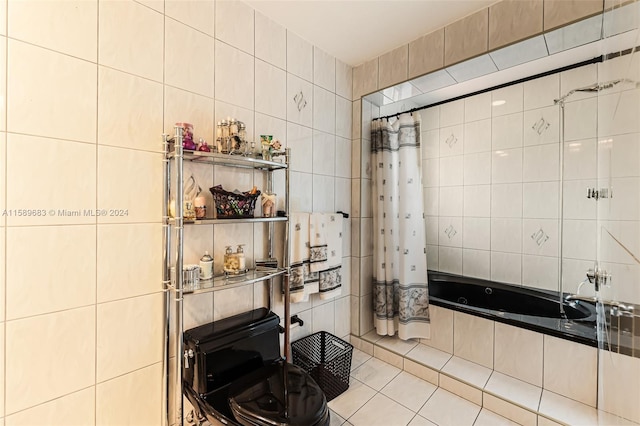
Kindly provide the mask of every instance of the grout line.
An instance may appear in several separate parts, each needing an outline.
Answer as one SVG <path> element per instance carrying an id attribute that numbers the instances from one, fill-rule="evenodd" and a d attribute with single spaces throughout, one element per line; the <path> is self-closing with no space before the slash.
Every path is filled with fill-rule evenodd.
<path id="1" fill-rule="evenodd" d="M 97 312 L 98 294 L 98 281 L 99 277 L 98 270 L 99 250 L 98 233 L 98 219 L 96 216 L 94 225 L 95 245 L 95 282 L 94 305 L 93 313 L 94 317 L 94 337 L 95 341 L 94 360 L 94 422 L 98 425 L 98 411 L 96 407 L 98 398 L 97 392 L 98 370 L 98 316 Z M 99 106 L 100 84 L 100 67 L 97 63 L 96 68 L 96 101 L 95 146 L 95 208 L 98 209 L 99 201 L 99 152 L 98 145 L 100 113 Z M 99 62 L 100 47 L 100 8 L 101 4 L 97 4 L 96 19 L 96 61 Z"/>

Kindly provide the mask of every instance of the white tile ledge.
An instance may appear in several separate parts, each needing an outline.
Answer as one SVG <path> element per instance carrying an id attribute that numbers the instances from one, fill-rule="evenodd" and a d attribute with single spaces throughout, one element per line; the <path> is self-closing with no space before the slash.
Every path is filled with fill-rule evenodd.
<path id="1" fill-rule="evenodd" d="M 571 422 L 589 419 L 590 423 L 596 426 L 620 425 L 629 426 L 640 426 L 640 424 L 629 421 L 562 396 L 557 395 L 510 376 L 506 376 L 510 381 L 516 384 L 518 388 L 534 390 L 533 388 L 539 389 L 541 393 L 539 404 L 524 403 L 522 398 L 512 397 L 513 393 L 501 392 L 493 390 L 490 385 L 495 371 L 479 365 L 477 369 L 473 368 L 475 364 L 458 357 L 453 356 L 439 369 L 429 365 L 424 362 L 404 354 L 397 354 L 408 360 L 414 362 L 442 375 L 452 378 L 533 414 L 542 416 L 559 424 L 570 426 L 581 424 Z M 362 336 L 362 339 L 384 349 L 388 349 L 388 345 L 383 346 L 378 343 L 384 336 L 377 336 L 374 331 Z M 463 361 L 469 369 L 447 369 L 446 366 L 452 362 L 458 362 Z M 480 381 L 475 377 L 467 377 L 468 374 L 486 374 L 486 369 L 490 372 L 486 380 Z M 566 417 L 569 412 L 571 418 Z M 504 377 L 501 373 L 496 373 Z M 477 383 L 482 383 L 481 387 Z M 532 405 L 537 405 L 534 409 Z"/>

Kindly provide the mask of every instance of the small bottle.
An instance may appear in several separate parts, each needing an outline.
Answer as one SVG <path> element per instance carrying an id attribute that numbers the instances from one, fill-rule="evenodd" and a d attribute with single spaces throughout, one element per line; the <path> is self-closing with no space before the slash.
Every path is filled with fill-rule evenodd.
<path id="1" fill-rule="evenodd" d="M 208 280 L 213 277 L 213 267 L 214 259 L 209 254 L 206 250 L 205 253 L 200 260 L 199 264 L 200 268 L 200 279 Z"/>
<path id="2" fill-rule="evenodd" d="M 237 274 L 239 270 L 239 263 L 237 254 L 233 252 L 231 246 L 227 246 L 225 251 L 223 268 L 224 272 L 231 274 Z"/>
<path id="3" fill-rule="evenodd" d="M 199 139 L 199 144 L 198 151 L 205 152 L 211 152 L 211 150 L 209 146 L 205 140 L 202 138 Z"/>
<path id="4" fill-rule="evenodd" d="M 239 268 L 238 269 L 242 272 L 246 270 L 246 260 L 243 249 L 244 244 L 239 244 L 241 245 L 238 245 L 236 254 L 238 261 Z"/>

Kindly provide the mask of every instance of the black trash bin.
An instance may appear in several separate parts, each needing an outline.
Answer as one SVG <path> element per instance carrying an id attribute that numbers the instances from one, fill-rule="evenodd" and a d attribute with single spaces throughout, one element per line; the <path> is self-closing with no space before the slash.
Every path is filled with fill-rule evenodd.
<path id="1" fill-rule="evenodd" d="M 353 348 L 351 344 L 325 331 L 321 331 L 300 339 L 291 344 L 292 349 L 293 363 L 306 371 L 318 384 L 325 394 L 327 401 L 330 401 L 348 389 Z"/>

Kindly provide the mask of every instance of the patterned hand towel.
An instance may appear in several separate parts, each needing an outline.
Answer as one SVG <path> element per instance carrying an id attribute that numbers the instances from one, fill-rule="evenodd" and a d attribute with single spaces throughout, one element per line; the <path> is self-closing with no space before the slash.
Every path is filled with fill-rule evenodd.
<path id="1" fill-rule="evenodd" d="M 343 236 L 343 218 L 341 214 L 319 214 L 323 217 L 314 220 L 315 214 L 311 214 L 311 224 L 319 224 L 320 228 L 315 228 L 320 230 L 321 237 L 315 239 L 323 247 L 320 251 L 321 255 L 318 257 L 324 257 L 325 261 L 313 262 L 313 233 L 310 237 L 312 242 L 311 271 L 317 268 L 318 274 L 320 298 L 325 299 L 331 298 L 341 294 L 341 290 L 342 278 L 341 274 L 342 258 Z"/>
<path id="2" fill-rule="evenodd" d="M 310 293 L 318 291 L 317 282 L 313 283 L 307 283 L 309 275 L 309 221 L 310 214 L 302 212 L 292 212 L 290 222 L 290 252 L 291 272 L 289 281 L 290 287 L 290 303 L 297 303 L 307 301 Z"/>

